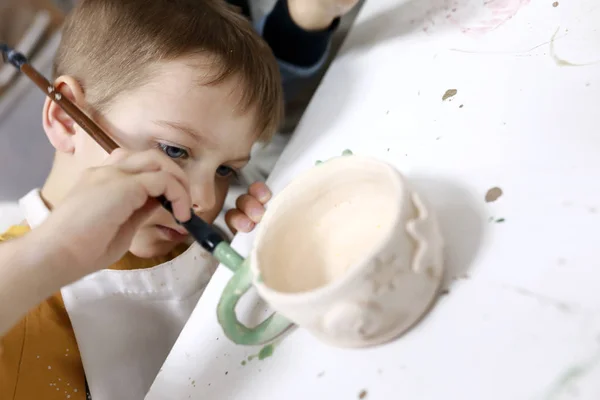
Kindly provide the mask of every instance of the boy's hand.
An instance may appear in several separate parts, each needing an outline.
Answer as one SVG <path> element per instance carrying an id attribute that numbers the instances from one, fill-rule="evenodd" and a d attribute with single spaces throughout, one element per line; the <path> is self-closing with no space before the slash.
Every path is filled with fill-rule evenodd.
<path id="1" fill-rule="evenodd" d="M 263 182 L 256 182 L 249 186 L 248 193 L 239 197 L 236 202 L 236 209 L 229 210 L 225 216 L 225 220 L 229 228 L 235 235 L 238 231 L 245 232 L 250 232 L 261 219 L 265 211 L 264 204 L 269 201 L 272 195 L 268 187 Z"/>
<path id="2" fill-rule="evenodd" d="M 74 280 L 97 270 L 108 267 L 119 259 L 127 252 L 138 227 L 159 205 L 153 198 L 163 195 L 172 202 L 174 213 L 179 220 L 185 221 L 190 218 L 191 202 L 189 186 L 186 176 L 177 164 L 157 150 L 153 150 L 139 153 L 129 153 L 121 149 L 114 152 L 104 166 L 87 170 L 71 192 L 40 227 L 31 232 L 32 242 L 39 242 L 38 249 L 48 260 L 50 265 L 54 265 L 65 279 Z"/>
<path id="3" fill-rule="evenodd" d="M 334 19 L 343 16 L 358 4 L 360 0 L 287 0 L 291 17 L 297 25 L 306 30 L 313 31 L 327 29 L 333 23 Z"/>

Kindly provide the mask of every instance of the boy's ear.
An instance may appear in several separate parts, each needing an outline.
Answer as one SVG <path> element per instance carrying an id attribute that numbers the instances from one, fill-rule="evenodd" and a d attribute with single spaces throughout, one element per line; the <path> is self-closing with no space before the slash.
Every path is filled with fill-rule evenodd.
<path id="1" fill-rule="evenodd" d="M 75 139 L 74 141 L 76 123 L 70 116 L 66 114 L 62 108 L 53 101 L 46 97 L 43 109 L 43 126 L 49 140 L 57 151 L 65 153 L 73 153 L 75 149 Z M 80 84 L 74 78 L 67 76 L 63 76 L 56 80 L 54 86 L 62 95 L 67 97 L 71 102 L 77 105 L 84 104 L 84 93 Z"/>

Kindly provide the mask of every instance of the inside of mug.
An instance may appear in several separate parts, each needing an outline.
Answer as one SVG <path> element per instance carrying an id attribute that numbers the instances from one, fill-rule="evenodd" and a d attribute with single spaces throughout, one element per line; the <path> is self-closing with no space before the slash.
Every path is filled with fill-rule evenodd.
<path id="1" fill-rule="evenodd" d="M 323 287 L 340 278 L 352 267 L 371 255 L 391 234 L 399 212 L 401 199 L 399 177 L 388 165 L 372 160 L 365 162 L 325 163 L 304 176 L 300 183 L 295 181 L 278 195 L 273 208 L 269 210 L 270 217 L 264 220 L 255 250 L 257 264 L 264 284 L 272 290 L 288 294 L 306 292 Z"/>

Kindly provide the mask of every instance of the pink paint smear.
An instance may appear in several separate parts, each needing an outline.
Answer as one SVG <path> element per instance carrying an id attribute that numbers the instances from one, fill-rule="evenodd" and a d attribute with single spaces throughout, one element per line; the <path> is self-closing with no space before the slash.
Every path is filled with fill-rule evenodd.
<path id="1" fill-rule="evenodd" d="M 483 18 L 478 18 L 472 26 L 465 26 L 453 18 L 453 22 L 460 26 L 463 33 L 471 36 L 478 37 L 496 29 L 514 17 L 522 7 L 530 3 L 530 0 L 483 0 L 483 9 L 479 8 L 479 14 L 482 10 L 484 14 Z"/>

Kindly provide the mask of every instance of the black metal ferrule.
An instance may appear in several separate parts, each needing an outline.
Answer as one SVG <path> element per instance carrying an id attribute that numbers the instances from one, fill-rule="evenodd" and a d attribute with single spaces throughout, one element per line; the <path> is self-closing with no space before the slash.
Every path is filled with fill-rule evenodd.
<path id="1" fill-rule="evenodd" d="M 7 45 L 2 43 L 0 46 L 0 52 L 2 52 L 2 56 L 4 61 L 9 63 L 19 69 L 28 62 L 27 58 L 21 53 L 11 48 Z"/>
<path id="2" fill-rule="evenodd" d="M 184 227 L 197 242 L 206 250 L 212 254 L 218 244 L 225 240 L 218 232 L 213 229 L 211 225 L 206 222 L 199 217 L 191 210 L 192 217 L 189 221 L 183 222 L 177 221 L 180 225 Z M 173 212 L 171 203 L 163 196 L 157 197 L 157 199 L 163 207 L 172 214 Z"/>

